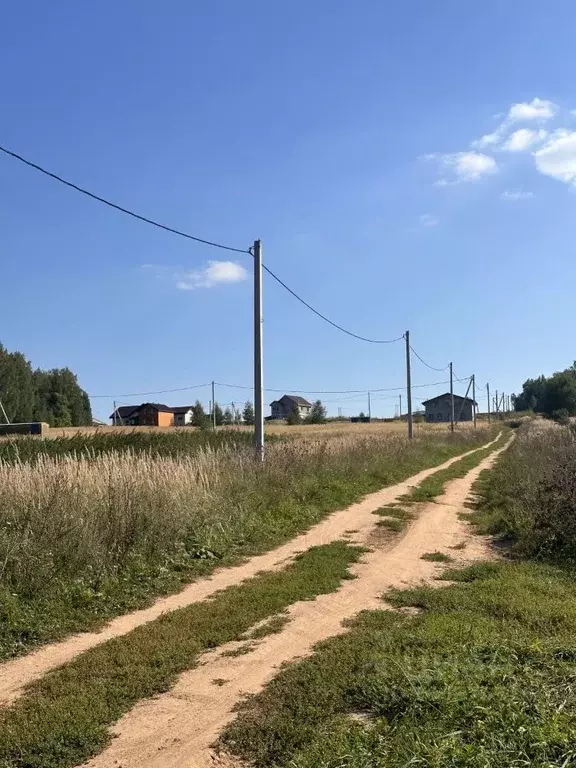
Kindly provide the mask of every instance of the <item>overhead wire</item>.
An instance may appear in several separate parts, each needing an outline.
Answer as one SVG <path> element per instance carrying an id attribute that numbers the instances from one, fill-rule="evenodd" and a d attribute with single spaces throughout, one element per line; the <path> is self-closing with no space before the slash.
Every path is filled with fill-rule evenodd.
<path id="1" fill-rule="evenodd" d="M 443 372 L 449 368 L 449 364 L 442 368 L 432 366 L 428 363 L 416 352 L 414 348 L 410 344 L 410 349 L 417 359 L 430 369 L 437 372 Z"/>

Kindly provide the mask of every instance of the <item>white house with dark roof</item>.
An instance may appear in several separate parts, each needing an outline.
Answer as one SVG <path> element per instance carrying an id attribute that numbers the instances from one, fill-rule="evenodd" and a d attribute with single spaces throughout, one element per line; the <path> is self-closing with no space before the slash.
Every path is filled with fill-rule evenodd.
<path id="1" fill-rule="evenodd" d="M 283 397 L 270 403 L 271 413 L 271 419 L 287 419 L 289 415 L 297 409 L 303 419 L 309 415 L 312 405 L 309 401 L 302 397 L 293 395 L 284 395 Z"/>

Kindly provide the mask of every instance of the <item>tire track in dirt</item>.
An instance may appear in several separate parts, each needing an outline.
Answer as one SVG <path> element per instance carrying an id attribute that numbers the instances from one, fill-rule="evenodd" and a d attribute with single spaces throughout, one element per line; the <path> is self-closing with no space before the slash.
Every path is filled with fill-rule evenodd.
<path id="1" fill-rule="evenodd" d="M 326 544 L 344 536 L 347 530 L 353 529 L 361 532 L 373 528 L 374 520 L 372 513 L 375 509 L 393 502 L 431 474 L 448 467 L 462 458 L 492 445 L 498 438 L 485 445 L 452 458 L 442 464 L 422 471 L 400 483 L 367 495 L 359 502 L 331 514 L 306 532 L 268 552 L 252 558 L 239 566 L 218 569 L 210 576 L 192 583 L 179 592 L 160 599 L 147 608 L 123 615 L 111 621 L 100 631 L 75 634 L 61 641 L 44 646 L 26 655 L 0 664 L 0 705 L 9 704 L 24 692 L 27 685 L 52 670 L 67 663 L 80 654 L 104 642 L 128 633 L 137 627 L 156 619 L 161 615 L 206 599 L 218 591 L 239 583 L 254 576 L 260 571 L 276 570 L 285 567 L 287 562 L 299 552 L 314 546 Z"/>
<path id="2" fill-rule="evenodd" d="M 390 587 L 431 581 L 438 570 L 438 565 L 421 559 L 422 554 L 435 550 L 444 551 L 466 542 L 466 549 L 458 553 L 465 562 L 488 556 L 487 540 L 474 534 L 467 523 L 459 519 L 458 513 L 464 509 L 471 487 L 483 469 L 489 468 L 508 444 L 494 452 L 463 478 L 451 481 L 439 500 L 422 505 L 420 515 L 397 544 L 384 550 L 372 551 L 351 569 L 356 579 L 344 582 L 337 592 L 320 596 L 313 600 L 294 604 L 288 611 L 290 621 L 279 634 L 266 636 L 250 653 L 236 656 L 225 655 L 240 644 L 232 643 L 203 655 L 199 666 L 183 674 L 170 692 L 138 704 L 111 729 L 116 737 L 109 748 L 86 764 L 87 768 L 210 768 L 235 765 L 228 757 L 215 755 L 212 745 L 224 727 L 233 719 L 235 706 L 245 695 L 257 693 L 271 680 L 281 665 L 310 654 L 317 642 L 346 631 L 342 623 L 362 610 L 386 607 L 379 596 Z M 369 511 L 370 519 L 352 538 L 353 543 L 368 544 L 376 521 Z M 393 492 L 387 502 L 399 494 L 395 485 Z M 364 523 L 363 501 L 360 516 Z M 413 480 L 403 484 L 405 490 Z"/>

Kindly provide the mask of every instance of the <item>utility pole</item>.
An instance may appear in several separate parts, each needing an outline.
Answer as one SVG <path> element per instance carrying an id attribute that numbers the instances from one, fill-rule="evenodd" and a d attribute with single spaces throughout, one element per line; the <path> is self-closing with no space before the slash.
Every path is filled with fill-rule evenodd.
<path id="1" fill-rule="evenodd" d="M 113 401 L 113 425 L 116 426 L 117 424 L 117 406 L 116 401 Z"/>
<path id="2" fill-rule="evenodd" d="M 455 414 L 454 403 L 453 380 L 453 366 L 452 362 L 449 363 L 450 377 L 450 389 L 451 411 L 451 421 L 450 428 L 451 432 L 454 432 L 454 426 Z"/>
<path id="3" fill-rule="evenodd" d="M 488 419 L 488 423 L 490 424 L 491 420 L 491 414 L 490 393 L 490 388 L 489 383 L 486 384 L 487 398 Z"/>
<path id="4" fill-rule="evenodd" d="M 405 331 L 406 353 L 406 376 L 407 398 L 407 412 L 408 434 L 408 438 L 409 440 L 413 439 L 413 427 L 412 406 L 411 383 L 411 365 L 409 331 Z"/>
<path id="5" fill-rule="evenodd" d="M 371 393 L 369 392 L 367 393 L 368 397 L 368 413 L 369 423 L 371 420 Z"/>
<path id="6" fill-rule="evenodd" d="M 213 381 L 211 382 L 212 392 L 212 426 L 215 431 L 216 427 L 216 411 L 215 407 L 216 403 L 215 396 L 215 382 Z"/>
<path id="7" fill-rule="evenodd" d="M 494 404 L 495 406 L 496 417 L 498 420 L 499 416 L 499 403 L 498 390 L 496 390 L 495 395 L 495 402 Z"/>
<path id="8" fill-rule="evenodd" d="M 399 397 L 399 415 L 400 421 L 402 418 L 402 395 L 400 392 Z"/>
<path id="9" fill-rule="evenodd" d="M 477 425 L 476 420 L 476 390 L 475 373 L 472 376 L 472 388 L 473 410 L 473 425 L 475 429 Z"/>
<path id="10" fill-rule="evenodd" d="M 0 407 L 4 416 L 4 418 L 6 422 L 6 424 L 10 424 L 11 423 L 7 415 L 3 404 L 1 400 L 0 401 Z"/>
<path id="11" fill-rule="evenodd" d="M 263 328 L 262 310 L 263 306 L 262 299 L 262 249 L 260 240 L 256 240 L 253 247 L 254 267 L 254 369 L 255 447 L 258 459 L 264 462 L 264 427 L 263 404 L 263 340 L 262 336 Z"/>

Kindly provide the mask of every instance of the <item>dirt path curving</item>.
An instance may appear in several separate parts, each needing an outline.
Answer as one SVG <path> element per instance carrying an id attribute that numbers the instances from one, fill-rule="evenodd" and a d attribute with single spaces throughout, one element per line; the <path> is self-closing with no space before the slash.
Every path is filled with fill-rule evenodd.
<path id="1" fill-rule="evenodd" d="M 280 665 L 310 654 L 319 641 L 346 631 L 342 623 L 362 610 L 384 607 L 379 597 L 389 587 L 431 581 L 439 565 L 420 559 L 423 553 L 439 550 L 465 562 L 487 556 L 488 546 L 486 540 L 473 534 L 468 524 L 459 519 L 472 485 L 482 470 L 492 465 L 501 448 L 462 478 L 449 483 L 444 494 L 437 501 L 422 505 L 420 516 L 393 547 L 372 551 L 351 569 L 356 578 L 343 584 L 337 592 L 320 596 L 314 600 L 294 604 L 288 611 L 290 621 L 279 634 L 267 636 L 250 653 L 234 656 L 225 653 L 239 646 L 236 642 L 202 656 L 201 665 L 183 674 L 170 692 L 139 704 L 111 730 L 117 736 L 106 751 L 86 764 L 90 768 L 211 768 L 235 765 L 228 758 L 216 756 L 211 747 L 221 731 L 233 718 L 235 705 L 246 695 L 257 693 L 276 673 Z M 359 529 L 350 540 L 361 544 L 368 543 L 378 520 L 359 504 L 353 523 Z M 390 491 L 389 503 L 398 492 L 397 486 Z M 465 549 L 449 549 L 466 543 Z"/>
<path id="2" fill-rule="evenodd" d="M 216 592 L 255 576 L 259 571 L 268 571 L 283 568 L 294 555 L 313 546 L 326 544 L 345 535 L 346 531 L 353 529 L 361 533 L 374 528 L 374 518 L 372 513 L 375 509 L 393 502 L 431 474 L 449 466 L 459 459 L 493 444 L 495 440 L 481 447 L 449 459 L 441 465 L 424 470 L 402 482 L 368 495 L 361 501 L 347 508 L 333 513 L 305 533 L 262 555 L 257 556 L 238 566 L 219 569 L 209 577 L 194 582 L 177 593 L 158 600 L 148 608 L 123 615 L 109 622 L 101 631 L 76 634 L 60 642 L 47 645 L 27 655 L 0 664 L 0 705 L 9 704 L 24 692 L 26 686 L 49 671 L 70 661 L 83 652 L 113 638 L 124 635 L 141 625 L 154 620 L 161 615 L 203 600 L 211 596 Z"/>

